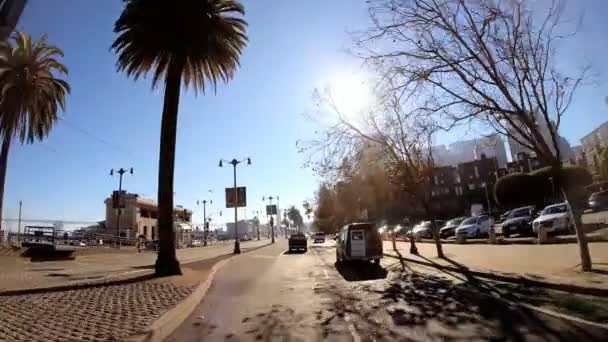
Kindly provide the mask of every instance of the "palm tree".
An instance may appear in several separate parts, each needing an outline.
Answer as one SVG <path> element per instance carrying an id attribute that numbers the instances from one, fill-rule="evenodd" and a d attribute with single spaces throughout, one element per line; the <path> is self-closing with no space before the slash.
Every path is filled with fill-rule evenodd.
<path id="1" fill-rule="evenodd" d="M 2 219 L 3 199 L 8 157 L 12 138 L 18 136 L 21 143 L 31 143 L 45 138 L 58 119 L 58 109 L 65 111 L 65 96 L 70 90 L 68 82 L 54 77 L 54 73 L 67 75 L 67 68 L 58 61 L 56 57 L 63 57 L 63 52 L 56 47 L 46 44 L 47 35 L 42 36 L 38 41 L 33 40 L 30 36 L 22 32 L 16 32 L 12 37 L 12 42 L 8 41 L 0 46 L 0 135 L 2 139 L 2 145 L 0 155 L 0 223 Z"/>
<path id="2" fill-rule="evenodd" d="M 117 68 L 136 80 L 141 76 L 145 76 L 153 70 L 152 87 L 156 87 L 162 79 L 165 83 L 160 142 L 158 183 L 158 202 L 159 252 L 155 267 L 156 275 L 167 275 L 182 274 L 175 253 L 175 245 L 173 227 L 173 194 L 175 147 L 180 89 L 182 81 L 186 87 L 192 86 L 195 92 L 204 91 L 211 85 L 215 91 L 218 81 L 226 82 L 232 78 L 239 64 L 239 57 L 247 42 L 246 31 L 247 22 L 242 18 L 245 9 L 239 2 L 231 0 L 181 0 L 170 3 L 164 0 L 125 0 L 125 8 L 115 24 L 114 30 L 118 35 L 111 48 L 118 54 Z"/>

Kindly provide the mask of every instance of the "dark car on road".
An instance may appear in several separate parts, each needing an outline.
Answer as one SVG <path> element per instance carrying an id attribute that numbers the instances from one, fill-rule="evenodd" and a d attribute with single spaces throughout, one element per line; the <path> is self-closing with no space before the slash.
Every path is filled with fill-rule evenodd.
<path id="1" fill-rule="evenodd" d="M 295 233 L 289 236 L 288 243 L 289 252 L 298 251 L 296 250 L 301 250 L 304 252 L 308 251 L 307 250 L 307 241 L 306 236 L 302 233 Z"/>
<path id="2" fill-rule="evenodd" d="M 370 261 L 374 260 L 374 263 L 379 264 L 380 260 L 383 256 L 383 242 L 376 226 L 371 223 L 352 223 L 344 226 L 340 231 L 336 244 L 336 262 L 359 260 Z"/>
<path id="3" fill-rule="evenodd" d="M 447 238 L 455 235 L 455 230 L 462 222 L 467 217 L 460 217 L 449 220 L 446 223 L 440 230 L 440 236 L 443 240 Z"/>
<path id="4" fill-rule="evenodd" d="M 525 206 L 527 207 L 522 207 L 511 210 L 505 221 L 502 224 L 502 232 L 505 237 L 508 237 L 512 234 L 517 234 L 522 235 L 529 234 L 533 234 L 532 223 L 536 216 L 535 206 Z"/>
<path id="5" fill-rule="evenodd" d="M 312 237 L 313 241 L 313 243 L 324 243 L 325 241 L 325 234 L 320 232 L 316 232 L 318 233 L 314 233 Z"/>
<path id="6" fill-rule="evenodd" d="M 588 200 L 588 205 L 591 210 L 596 211 L 608 210 L 608 190 L 604 190 L 606 191 L 602 191 L 594 193 L 590 196 Z"/>

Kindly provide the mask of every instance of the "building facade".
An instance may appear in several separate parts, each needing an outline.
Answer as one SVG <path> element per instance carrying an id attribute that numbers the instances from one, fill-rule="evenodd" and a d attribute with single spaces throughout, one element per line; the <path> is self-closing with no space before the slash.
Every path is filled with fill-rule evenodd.
<path id="1" fill-rule="evenodd" d="M 507 162 L 507 153 L 504 141 L 498 134 L 488 136 L 475 139 L 455 142 L 448 145 L 442 145 L 434 146 L 432 150 L 435 163 L 438 166 L 449 166 L 481 159 L 481 155 L 484 155 L 488 158 L 495 158 L 499 168 L 505 166 Z"/>
<path id="2" fill-rule="evenodd" d="M 137 194 L 130 193 L 123 191 L 120 197 L 124 207 L 121 209 L 120 218 L 120 223 L 121 237 L 128 239 L 142 238 L 146 240 L 158 240 L 158 207 L 155 201 L 141 197 Z M 187 231 L 192 231 L 192 210 L 184 208 L 180 206 L 176 206 L 174 210 L 176 238 L 181 246 L 185 243 L 184 237 L 188 235 Z M 105 225 L 110 235 L 115 235 L 118 228 L 118 209 L 114 207 L 114 202 L 112 197 L 107 197 L 104 202 L 106 206 L 106 218 Z"/>
<path id="3" fill-rule="evenodd" d="M 601 160 L 601 153 L 603 148 L 608 148 L 608 121 L 606 121 L 586 135 L 580 139 L 581 143 L 583 156 L 589 168 L 592 173 L 597 173 Z"/>

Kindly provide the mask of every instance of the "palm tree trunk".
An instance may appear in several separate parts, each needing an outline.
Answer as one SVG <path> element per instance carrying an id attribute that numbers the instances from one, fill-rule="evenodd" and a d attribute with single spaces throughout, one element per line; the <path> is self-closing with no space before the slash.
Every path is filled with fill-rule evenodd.
<path id="1" fill-rule="evenodd" d="M 161 130 L 159 160 L 158 189 L 158 219 L 159 249 L 155 269 L 156 275 L 163 276 L 181 274 L 180 266 L 176 256 L 175 246 L 173 188 L 174 184 L 174 169 L 178 111 L 181 81 L 181 75 L 184 64 L 183 60 L 173 58 L 168 67 L 164 98 L 164 104 L 162 117 Z"/>
<path id="2" fill-rule="evenodd" d="M 3 141 L 0 154 L 0 231 L 2 230 L 3 208 L 3 202 L 5 185 L 7 166 L 8 156 L 10 148 L 11 140 L 11 135 L 5 135 Z"/>

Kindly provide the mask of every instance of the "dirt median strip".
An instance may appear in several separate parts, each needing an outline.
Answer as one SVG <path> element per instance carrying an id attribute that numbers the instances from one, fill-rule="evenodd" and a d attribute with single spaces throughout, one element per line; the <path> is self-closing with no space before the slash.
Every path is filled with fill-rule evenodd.
<path id="1" fill-rule="evenodd" d="M 457 273 L 476 276 L 477 277 L 530 286 L 535 286 L 566 292 L 606 297 L 608 296 L 608 289 L 604 288 L 571 284 L 549 282 L 530 278 L 523 275 L 515 276 L 506 275 L 496 271 L 493 272 L 459 268 L 454 266 L 442 265 L 436 263 L 408 258 L 389 253 L 384 253 L 384 256 L 402 260 L 407 262 L 411 262 L 430 267 L 446 270 Z"/>
<path id="2" fill-rule="evenodd" d="M 84 289 L 94 287 L 115 285 L 126 284 L 134 282 L 143 281 L 155 278 L 154 271 L 154 264 L 145 266 L 149 269 L 137 270 L 132 270 L 121 272 L 113 272 L 100 279 L 75 281 L 64 284 L 45 286 L 39 286 L 26 288 L 16 289 L 0 290 L 0 296 L 6 296 L 62 291 Z M 182 263 L 180 265 L 184 267 L 207 260 L 213 260 L 219 257 L 231 255 L 233 253 L 226 253 L 211 257 L 207 257 Z M 271 245 L 268 243 L 260 246 L 250 247 L 244 247 L 241 252 L 246 253 Z"/>

